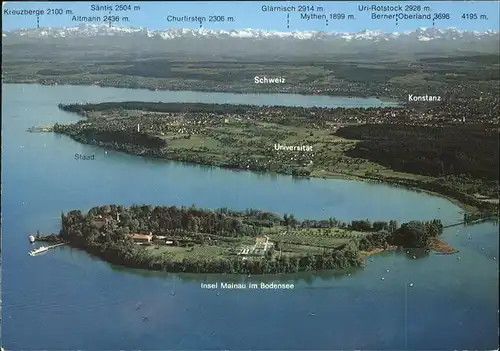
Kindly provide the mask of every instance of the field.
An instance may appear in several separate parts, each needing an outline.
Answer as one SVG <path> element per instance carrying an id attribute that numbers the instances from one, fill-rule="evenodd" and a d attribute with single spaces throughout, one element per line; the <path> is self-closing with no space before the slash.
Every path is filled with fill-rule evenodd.
<path id="1" fill-rule="evenodd" d="M 298 229 L 293 229 L 281 228 L 278 230 L 274 229 L 274 228 L 267 233 L 271 241 L 280 242 L 287 245 L 295 245 L 322 248 L 335 248 L 365 234 L 347 229 L 335 228 L 328 228 L 322 229 L 318 228 Z"/>
<path id="2" fill-rule="evenodd" d="M 498 186 L 498 176 L 491 178 L 497 165 L 493 159 L 484 156 L 498 153 L 498 135 L 491 118 L 486 123 L 479 120 L 475 124 L 461 125 L 451 121 L 438 129 L 421 122 L 391 123 L 378 111 L 359 109 L 328 109 L 288 107 L 258 107 L 247 105 L 175 103 L 155 103 L 130 101 L 82 105 L 78 104 L 60 105 L 62 109 L 88 117 L 87 122 L 82 121 L 71 125 L 58 126 L 55 132 L 65 134 L 80 142 L 118 150 L 137 155 L 223 168 L 292 175 L 298 177 L 309 177 L 363 179 L 400 185 L 446 195 L 470 206 L 489 208 L 491 204 L 478 198 L 478 194 L 487 200 L 495 198 Z M 450 105 L 435 110 L 446 115 L 455 111 L 445 111 Z M 410 111 L 404 108 L 397 111 L 405 116 Z M 494 98 L 489 100 L 492 107 L 495 103 Z M 473 109 L 459 113 L 471 113 Z"/>
<path id="3" fill-rule="evenodd" d="M 355 96 L 405 97 L 407 89 L 428 91 L 441 87 L 445 84 L 482 81 L 483 86 L 495 89 L 498 78 L 498 55 L 463 56 L 443 62 L 440 57 L 425 59 L 414 57 L 387 57 L 376 64 L 358 55 L 338 55 L 335 60 L 317 57 L 315 61 L 308 59 L 281 61 L 274 59 L 263 62 L 239 59 L 238 62 L 220 57 L 215 62 L 197 58 L 191 62 L 178 53 L 169 53 L 165 59 L 165 54 L 143 53 L 143 57 L 137 57 L 137 49 L 130 55 L 114 45 L 106 47 L 107 54 L 104 58 L 94 45 L 89 47 L 47 46 L 32 43 L 27 45 L 7 44 L 3 46 L 4 59 L 2 69 L 3 83 L 26 83 L 92 85 L 167 90 L 217 91 L 246 93 L 269 92 Z M 254 76 L 286 77 L 286 84 L 271 85 L 254 83 Z"/>
<path id="4" fill-rule="evenodd" d="M 294 229 L 288 230 L 282 227 L 282 231 L 275 233 L 271 233 L 268 235 L 271 241 L 279 243 L 281 250 L 280 254 L 292 257 L 299 257 L 308 253 L 315 254 L 319 254 L 326 250 L 334 249 L 360 236 L 365 234 L 349 230 L 337 228 L 319 229 Z"/>
<path id="5" fill-rule="evenodd" d="M 255 122 L 252 127 L 241 127 L 237 122 L 228 124 L 222 127 L 208 128 L 195 135 L 191 135 L 190 139 L 184 139 L 185 134 L 175 133 L 166 133 L 161 137 L 169 140 L 169 148 L 177 149 L 181 152 L 203 153 L 216 158 L 221 162 L 229 162 L 236 154 L 243 153 L 251 160 L 256 158 L 261 162 L 279 163 L 293 167 L 305 167 L 311 172 L 311 176 L 320 177 L 328 177 L 338 174 L 358 176 L 363 176 L 369 173 L 377 173 L 382 176 L 426 180 L 431 178 L 425 176 L 396 172 L 379 164 L 362 159 L 356 159 L 346 156 L 346 153 L 356 146 L 357 140 L 349 140 L 333 135 L 331 129 L 321 130 L 262 122 Z M 312 146 L 314 152 L 309 152 L 275 151 L 273 140 L 282 145 L 303 145 Z M 217 134 L 217 138 L 212 137 Z"/>
<path id="6" fill-rule="evenodd" d="M 271 242 L 280 247 L 274 251 L 274 256 L 279 254 L 297 257 L 305 256 L 309 253 L 314 254 L 322 253 L 326 249 L 334 249 L 362 235 L 367 235 L 363 233 L 339 228 L 317 229 L 291 229 L 283 227 L 268 228 L 265 232 Z M 239 249 L 253 245 L 255 239 L 250 237 L 243 237 L 233 241 L 218 241 L 217 245 L 197 245 L 190 247 L 184 247 L 165 245 L 153 245 L 145 247 L 152 255 L 164 257 L 169 257 L 175 261 L 181 261 L 185 258 L 206 259 L 221 257 L 236 257 Z"/>
<path id="7" fill-rule="evenodd" d="M 258 170 L 255 165 L 261 165 L 263 170 L 280 171 L 296 168 L 306 169 L 312 176 L 327 177 L 337 174 L 365 175 L 367 172 L 399 176 L 389 169 L 378 164 L 361 159 L 356 159 L 346 156 L 346 152 L 352 149 L 358 141 L 345 139 L 334 135 L 334 125 L 328 128 L 322 129 L 304 125 L 285 125 L 268 121 L 247 121 L 236 117 L 219 120 L 219 116 L 206 117 L 202 116 L 195 117 L 195 120 L 182 118 L 168 119 L 159 116 L 156 120 L 140 117 L 140 111 L 126 110 L 119 113 L 109 111 L 92 112 L 88 115 L 109 125 L 115 121 L 131 129 L 135 128 L 138 121 L 142 121 L 142 131 L 167 141 L 168 145 L 165 149 L 174 154 L 183 155 L 191 159 L 204 157 L 209 159 L 209 164 L 221 165 L 247 162 L 251 169 Z M 274 149 L 275 143 L 287 146 L 311 146 L 313 151 L 278 151 Z M 403 177 L 424 179 L 424 177 L 403 174 Z"/>
<path id="8" fill-rule="evenodd" d="M 182 261 L 184 258 L 189 257 L 202 259 L 206 258 L 225 257 L 230 256 L 232 253 L 230 249 L 225 247 L 214 246 L 204 245 L 199 245 L 192 247 L 178 247 L 166 245 L 153 245 L 146 248 L 155 256 L 169 257 L 176 261 Z"/>

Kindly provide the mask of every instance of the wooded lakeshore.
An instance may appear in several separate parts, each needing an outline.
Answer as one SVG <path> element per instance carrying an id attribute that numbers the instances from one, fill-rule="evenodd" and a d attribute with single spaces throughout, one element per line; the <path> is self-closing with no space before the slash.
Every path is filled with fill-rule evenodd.
<path id="1" fill-rule="evenodd" d="M 62 227 L 59 234 L 50 236 L 51 240 L 68 242 L 72 247 L 81 249 L 110 263 L 126 267 L 175 272 L 250 274 L 271 274 L 328 269 L 343 269 L 363 266 L 365 256 L 371 253 L 396 248 L 430 250 L 433 242 L 438 239 L 444 229 L 440 220 L 424 221 L 411 221 L 400 225 L 395 221 L 381 221 L 357 220 L 347 223 L 331 218 L 323 220 L 297 220 L 293 214 L 278 215 L 253 209 L 235 211 L 225 208 L 213 210 L 190 207 L 135 205 L 126 208 L 119 205 L 108 205 L 93 208 L 86 213 L 76 210 L 61 214 Z"/>
<path id="2" fill-rule="evenodd" d="M 285 174 L 297 177 L 354 178 L 393 184 L 432 192 L 447 196 L 463 204 L 483 210 L 493 211 L 498 209 L 499 169 L 498 126 L 480 121 L 464 124 L 448 120 L 421 118 L 422 114 L 430 113 L 427 108 L 421 111 L 407 108 L 314 108 L 191 103 L 130 102 L 58 105 L 62 110 L 79 114 L 86 119 L 67 125 L 55 124 L 53 132 L 66 135 L 79 142 L 141 156 L 232 169 Z M 277 144 L 289 147 L 304 145 L 306 151 L 275 150 Z M 430 109 L 438 111 L 439 106 Z"/>

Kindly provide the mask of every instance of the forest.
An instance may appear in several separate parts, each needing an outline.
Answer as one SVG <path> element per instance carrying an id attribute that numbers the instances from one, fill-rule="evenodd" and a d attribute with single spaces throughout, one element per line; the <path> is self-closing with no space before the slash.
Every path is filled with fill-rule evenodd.
<path id="1" fill-rule="evenodd" d="M 125 102 L 109 102 L 93 104 L 59 104 L 59 108 L 65 111 L 83 114 L 87 112 L 96 111 L 121 110 L 138 110 L 152 112 L 157 112 L 180 113 L 186 112 L 195 113 L 219 113 L 230 114 L 245 113 L 253 109 L 258 109 L 258 107 L 250 105 L 219 104 L 193 103 L 173 103 L 129 101 Z"/>
<path id="2" fill-rule="evenodd" d="M 442 232 L 443 226 L 439 220 L 424 222 L 413 221 L 399 226 L 396 221 L 385 222 L 381 221 L 371 223 L 367 220 L 352 221 L 348 224 L 333 218 L 322 220 L 297 220 L 293 214 L 278 215 L 253 209 L 242 211 L 234 211 L 224 208 L 213 210 L 188 207 L 134 205 L 127 208 L 118 205 L 108 205 L 91 208 L 86 214 L 77 209 L 61 215 L 62 225 L 58 237 L 73 246 L 82 249 L 111 263 L 128 267 L 179 272 L 227 273 L 256 274 L 285 273 L 322 269 L 340 269 L 363 266 L 364 261 L 361 252 L 395 245 L 410 248 L 426 248 L 431 238 L 439 236 Z M 239 245 L 246 239 L 264 235 L 267 229 L 281 225 L 290 228 L 344 227 L 350 230 L 359 230 L 364 232 L 360 238 L 348 241 L 333 248 L 298 256 L 292 256 L 277 254 L 277 249 L 268 251 L 264 257 L 245 260 L 235 254 L 194 256 L 157 255 L 146 246 L 134 244 L 131 234 L 140 233 L 152 233 L 155 237 L 162 235 L 174 241 L 174 247 L 167 247 L 167 251 L 187 247 L 190 251 L 194 246 L 201 247 Z"/>
<path id="3" fill-rule="evenodd" d="M 356 158 L 363 158 L 383 165 L 397 171 L 418 174 L 440 177 L 453 175 L 498 182 L 499 176 L 499 137 L 498 126 L 488 125 L 463 125 L 434 127 L 428 126 L 392 125 L 380 124 L 374 125 L 348 126 L 337 130 L 336 135 L 349 139 L 361 140 L 354 149 L 350 150 L 347 155 Z"/>

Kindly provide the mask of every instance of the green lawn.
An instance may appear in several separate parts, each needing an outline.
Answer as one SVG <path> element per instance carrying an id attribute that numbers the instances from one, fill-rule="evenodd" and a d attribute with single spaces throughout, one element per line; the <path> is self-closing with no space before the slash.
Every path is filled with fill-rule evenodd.
<path id="1" fill-rule="evenodd" d="M 147 249 L 152 255 L 165 257 L 167 256 L 177 261 L 181 261 L 185 258 L 194 258 L 207 259 L 217 257 L 222 257 L 227 256 L 232 254 L 232 250 L 227 247 L 216 246 L 202 245 L 198 245 L 191 247 L 178 247 L 166 245 L 161 245 L 157 246 L 153 245 L 154 246 L 148 246 Z"/>

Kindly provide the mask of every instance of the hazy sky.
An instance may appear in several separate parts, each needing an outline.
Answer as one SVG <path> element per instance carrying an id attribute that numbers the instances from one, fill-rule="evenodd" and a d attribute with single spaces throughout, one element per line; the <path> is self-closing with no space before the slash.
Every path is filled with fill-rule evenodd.
<path id="1" fill-rule="evenodd" d="M 91 5 L 110 5 L 127 4 L 140 7 L 140 9 L 124 12 L 112 11 L 110 14 L 128 18 L 128 22 L 121 21 L 113 24 L 117 26 L 136 27 L 147 27 L 154 30 L 172 28 L 201 28 L 199 23 L 180 23 L 167 21 L 167 16 L 204 16 L 208 21 L 203 24 L 203 28 L 216 29 L 237 29 L 250 28 L 283 31 L 308 30 L 346 32 L 369 30 L 380 30 L 387 32 L 413 30 L 420 27 L 433 27 L 432 20 L 398 20 L 397 26 L 395 20 L 376 20 L 371 18 L 373 11 L 359 11 L 359 5 L 393 6 L 402 5 L 404 14 L 414 13 L 449 14 L 450 19 L 435 20 L 435 28 L 454 27 L 464 29 L 481 31 L 489 29 L 499 31 L 499 2 L 449 1 L 436 2 L 432 1 L 408 2 L 404 1 L 396 2 L 297 2 L 293 1 L 271 2 L 219 2 L 215 1 L 199 2 L 99 2 L 3 2 L 2 26 L 4 31 L 22 28 L 37 28 L 37 15 L 7 15 L 5 10 L 24 9 L 42 10 L 53 9 L 62 9 L 63 15 L 43 15 L 38 18 L 39 27 L 51 27 L 74 26 L 82 22 L 72 21 L 73 15 L 83 16 L 101 16 L 108 15 L 109 11 L 91 11 Z M 297 10 L 299 5 L 322 7 L 323 11 L 309 12 L 328 16 L 333 13 L 342 13 L 346 15 L 354 15 L 356 19 L 335 20 L 329 18 L 327 27 L 325 20 L 305 20 L 300 18 L 301 12 L 291 12 L 287 29 L 287 12 L 262 12 L 262 6 L 295 6 Z M 422 6 L 421 12 L 408 12 L 403 8 L 407 4 L 416 4 Z M 209 23 L 208 16 L 225 16 L 225 23 Z M 479 19 L 463 19 L 462 14 L 477 14 Z M 424 11 L 423 6 L 431 7 L 431 12 Z M 480 19 L 481 15 L 486 15 L 487 19 Z M 228 21 L 228 17 L 232 17 L 234 21 Z M 67 14 L 68 9 L 74 14 Z"/>

